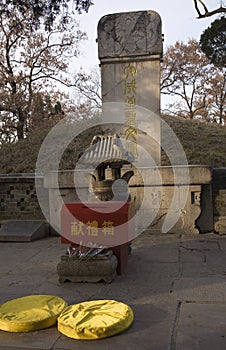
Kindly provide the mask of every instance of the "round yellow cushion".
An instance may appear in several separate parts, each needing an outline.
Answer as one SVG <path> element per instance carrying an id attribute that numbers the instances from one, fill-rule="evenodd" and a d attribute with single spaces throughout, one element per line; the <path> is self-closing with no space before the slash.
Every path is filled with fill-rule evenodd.
<path id="1" fill-rule="evenodd" d="M 67 336 L 76 339 L 91 340 L 109 337 L 119 333 L 127 329 L 132 324 L 134 317 L 132 309 L 126 304 L 112 300 L 95 300 L 73 305 L 67 307 L 58 318 L 58 331 Z"/>
<path id="2" fill-rule="evenodd" d="M 56 324 L 57 318 L 63 310 L 67 307 L 67 303 L 59 297 L 46 295 L 31 295 L 11 300 L 4 303 L 0 306 L 0 330 L 12 332 L 26 332 L 38 330 L 46 328 Z"/>

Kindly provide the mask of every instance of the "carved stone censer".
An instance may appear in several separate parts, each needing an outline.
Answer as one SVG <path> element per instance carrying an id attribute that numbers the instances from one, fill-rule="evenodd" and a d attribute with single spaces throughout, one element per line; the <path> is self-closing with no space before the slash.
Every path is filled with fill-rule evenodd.
<path id="1" fill-rule="evenodd" d="M 124 171 L 122 176 L 121 171 L 124 165 L 129 164 L 134 160 L 134 156 L 125 149 L 118 134 L 114 134 L 112 135 L 97 135 L 93 137 L 90 147 L 81 156 L 79 162 L 86 166 L 90 165 L 95 168 L 91 180 L 91 185 L 92 191 L 96 198 L 102 201 L 107 201 L 111 200 L 120 201 L 130 200 L 128 188 L 128 183 L 130 179 L 134 174 L 133 170 Z"/>

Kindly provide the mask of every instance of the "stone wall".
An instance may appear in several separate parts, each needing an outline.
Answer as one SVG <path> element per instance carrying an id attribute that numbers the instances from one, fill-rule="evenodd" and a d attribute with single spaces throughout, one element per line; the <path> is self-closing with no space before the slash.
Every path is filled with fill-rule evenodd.
<path id="1" fill-rule="evenodd" d="M 38 202 L 36 191 L 36 186 L 40 186 L 41 189 L 43 189 L 43 195 L 48 195 L 48 191 L 44 189 L 43 182 L 43 177 L 36 178 L 37 182 L 35 185 L 35 178 L 34 174 L 17 174 L 13 175 L 0 175 L 0 222 L 11 220 L 40 220 L 45 219 L 43 215 Z"/>
<path id="2" fill-rule="evenodd" d="M 226 168 L 219 168 L 217 169 L 213 169 L 212 184 L 213 207 L 214 225 L 214 230 L 220 234 L 226 234 Z"/>

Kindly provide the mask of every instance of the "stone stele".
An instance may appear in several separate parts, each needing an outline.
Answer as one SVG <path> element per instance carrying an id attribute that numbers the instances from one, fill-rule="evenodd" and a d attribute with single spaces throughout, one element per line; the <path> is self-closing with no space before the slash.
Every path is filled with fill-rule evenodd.
<path id="1" fill-rule="evenodd" d="M 156 165 L 160 165 L 160 118 L 156 118 L 160 113 L 160 63 L 162 56 L 162 42 L 161 19 L 157 12 L 151 11 L 139 11 L 135 12 L 121 13 L 107 15 L 101 18 L 98 24 L 98 51 L 101 69 L 103 112 L 103 118 L 112 114 L 110 102 L 116 102 L 122 104 L 118 113 L 119 117 L 113 118 L 112 123 L 124 124 L 127 131 L 125 138 L 127 142 L 136 143 L 142 146 L 144 145 L 155 161 Z M 153 140 L 148 142 L 143 139 L 144 125 L 138 115 L 138 106 L 150 111 L 149 125 L 154 133 Z M 125 112 L 121 113 L 122 105 Z M 142 132 L 134 131 L 135 128 Z"/>

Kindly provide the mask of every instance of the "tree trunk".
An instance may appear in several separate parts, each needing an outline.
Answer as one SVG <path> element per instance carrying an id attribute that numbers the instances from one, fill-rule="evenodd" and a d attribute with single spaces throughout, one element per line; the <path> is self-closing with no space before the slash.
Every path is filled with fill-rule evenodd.
<path id="1" fill-rule="evenodd" d="M 17 134 L 18 140 L 24 139 L 25 137 L 25 117 L 23 112 L 19 107 L 18 112 L 18 119 L 17 130 Z"/>

